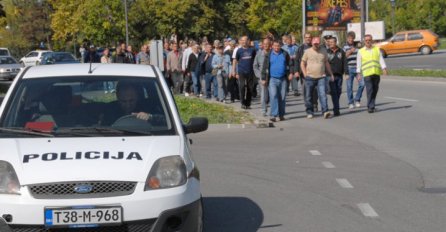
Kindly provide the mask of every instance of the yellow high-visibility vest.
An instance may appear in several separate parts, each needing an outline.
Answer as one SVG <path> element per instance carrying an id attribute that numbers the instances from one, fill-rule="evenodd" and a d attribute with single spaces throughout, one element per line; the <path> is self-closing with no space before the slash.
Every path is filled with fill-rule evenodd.
<path id="1" fill-rule="evenodd" d="M 359 50 L 358 55 L 361 55 L 361 71 L 363 76 L 380 75 L 382 74 L 382 71 L 380 63 L 380 49 L 377 47 L 372 47 L 371 52 L 366 50 L 366 47 L 364 47 Z"/>

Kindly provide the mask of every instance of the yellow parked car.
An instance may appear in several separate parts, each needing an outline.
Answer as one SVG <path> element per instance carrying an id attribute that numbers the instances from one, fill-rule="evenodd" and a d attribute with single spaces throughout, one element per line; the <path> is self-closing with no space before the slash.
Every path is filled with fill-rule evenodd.
<path id="1" fill-rule="evenodd" d="M 430 54 L 439 47 L 439 36 L 433 32 L 429 30 L 414 30 L 410 31 L 404 31 L 396 33 L 393 37 L 386 41 L 377 44 L 378 48 L 379 46 L 385 58 L 388 55 L 400 54 L 407 53 L 415 53 L 419 52 L 424 55 Z"/>

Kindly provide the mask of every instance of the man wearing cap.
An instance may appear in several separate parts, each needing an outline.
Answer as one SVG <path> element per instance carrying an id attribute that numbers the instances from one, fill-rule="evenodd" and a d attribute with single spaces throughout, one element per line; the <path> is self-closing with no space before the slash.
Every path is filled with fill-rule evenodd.
<path id="1" fill-rule="evenodd" d="M 305 77 L 302 72 L 300 66 L 304 52 L 312 47 L 311 43 L 313 38 L 311 34 L 307 32 L 304 36 L 304 43 L 297 49 L 296 54 L 296 59 L 294 65 L 295 77 L 300 79 L 301 86 L 303 95 L 305 98 Z M 318 112 L 318 105 L 317 100 L 318 102 L 318 97 L 317 90 L 315 89 L 312 94 L 312 98 L 313 102 L 312 103 L 314 108 L 314 112 Z"/>
<path id="2" fill-rule="evenodd" d="M 307 116 L 309 119 L 313 118 L 314 111 L 312 101 L 312 93 L 316 87 L 318 91 L 319 100 L 321 105 L 323 115 L 326 119 L 330 117 L 330 113 L 328 112 L 328 108 L 326 92 L 326 70 L 329 73 L 331 81 L 334 81 L 334 77 L 329 63 L 327 54 L 324 50 L 320 49 L 320 38 L 315 36 L 312 40 L 312 48 L 306 50 L 302 58 L 301 65 L 301 70 L 305 77 L 305 101 Z"/>
<path id="3" fill-rule="evenodd" d="M 84 62 L 87 63 L 101 63 L 100 56 L 98 54 L 94 45 L 90 45 L 89 48 L 88 52 L 85 53 Z"/>
<path id="4" fill-rule="evenodd" d="M 367 105 L 369 113 L 373 113 L 376 111 L 375 106 L 375 100 L 379 89 L 380 77 L 381 74 L 387 75 L 387 68 L 380 50 L 379 48 L 373 45 L 373 40 L 372 35 L 368 34 L 364 37 L 365 46 L 358 51 L 357 58 L 357 78 L 360 79 L 364 77 L 367 94 L 367 98 L 368 100 Z"/>

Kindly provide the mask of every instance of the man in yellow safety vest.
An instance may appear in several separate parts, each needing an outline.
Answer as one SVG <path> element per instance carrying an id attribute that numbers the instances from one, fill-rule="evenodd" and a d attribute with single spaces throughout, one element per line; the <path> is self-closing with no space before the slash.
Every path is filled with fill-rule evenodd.
<path id="1" fill-rule="evenodd" d="M 365 46 L 359 50 L 357 57 L 357 70 L 358 80 L 364 78 L 367 94 L 368 101 L 367 104 L 369 113 L 373 113 L 376 111 L 375 106 L 375 101 L 379 88 L 380 74 L 387 75 L 387 68 L 382 55 L 379 48 L 373 45 L 373 39 L 371 35 L 367 34 L 364 38 Z"/>

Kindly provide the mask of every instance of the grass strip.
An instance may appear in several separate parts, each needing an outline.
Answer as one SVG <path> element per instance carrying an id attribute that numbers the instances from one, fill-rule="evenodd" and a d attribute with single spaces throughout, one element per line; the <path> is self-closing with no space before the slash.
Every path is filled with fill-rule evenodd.
<path id="1" fill-rule="evenodd" d="M 175 100 L 181 117 L 183 122 L 187 123 L 191 117 L 204 117 L 208 118 L 210 124 L 233 124 L 250 123 L 254 120 L 251 115 L 247 112 L 241 111 L 237 111 L 233 108 L 219 103 L 213 103 L 199 98 L 191 97 L 175 96 Z"/>
<path id="2" fill-rule="evenodd" d="M 390 69 L 389 71 L 389 75 L 398 76 L 404 76 L 423 77 L 434 77 L 445 78 L 446 76 L 446 70 L 439 70 L 419 69 Z"/>

